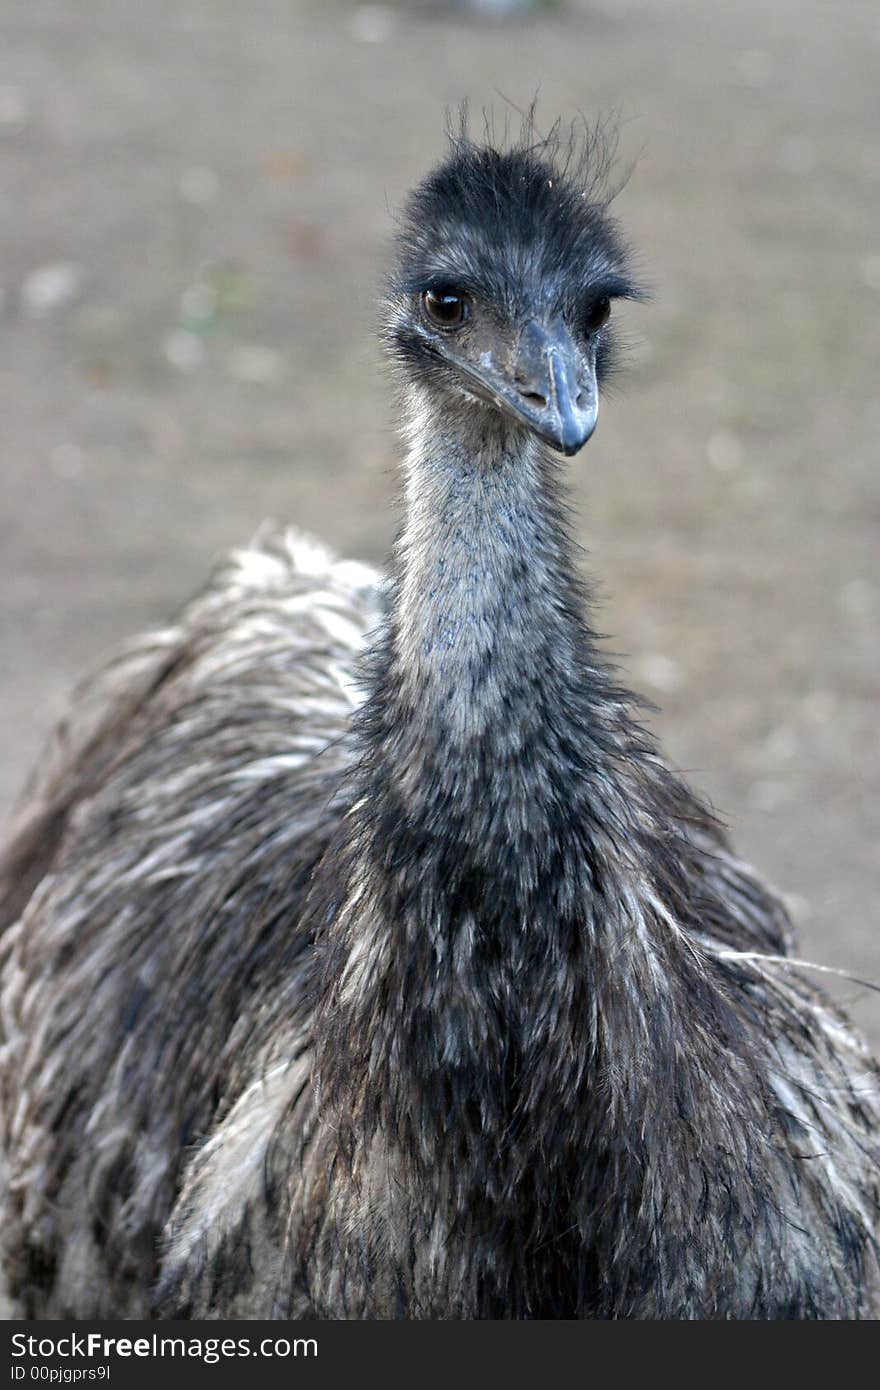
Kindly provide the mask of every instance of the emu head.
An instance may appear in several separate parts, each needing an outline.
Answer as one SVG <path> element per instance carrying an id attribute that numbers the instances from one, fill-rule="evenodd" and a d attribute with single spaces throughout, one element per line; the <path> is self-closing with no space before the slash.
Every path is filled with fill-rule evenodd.
<path id="1" fill-rule="evenodd" d="M 639 297 L 627 270 L 627 256 L 587 161 L 560 160 L 555 139 L 502 151 L 461 138 L 453 140 L 453 153 L 415 190 L 405 206 L 398 244 L 398 263 L 390 284 L 387 341 L 409 380 L 430 391 L 448 411 L 461 409 L 463 399 L 495 414 L 495 420 L 526 429 L 567 456 L 576 453 L 591 436 L 597 420 L 599 383 L 608 369 L 612 348 L 611 309 L 614 299 Z"/>

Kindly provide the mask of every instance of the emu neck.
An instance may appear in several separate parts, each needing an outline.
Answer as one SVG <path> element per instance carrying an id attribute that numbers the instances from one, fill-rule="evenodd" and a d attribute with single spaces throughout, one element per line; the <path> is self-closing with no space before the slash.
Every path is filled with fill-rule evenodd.
<path id="1" fill-rule="evenodd" d="M 563 644 L 554 663 L 563 674 L 574 636 L 561 614 L 559 588 L 567 558 L 553 524 L 548 467 L 527 435 L 479 435 L 479 416 L 471 432 L 438 428 L 421 432 L 408 462 L 407 516 L 399 553 L 400 569 L 393 664 L 405 690 L 441 725 L 452 750 L 468 748 L 475 738 L 494 731 L 505 741 L 514 731 L 502 728 L 498 718 L 520 703 L 536 654 L 548 655 L 548 630 Z"/>
<path id="2" fill-rule="evenodd" d="M 496 881 L 501 872 L 505 897 L 535 879 L 585 792 L 592 775 L 589 738 L 584 738 L 591 700 L 601 705 L 602 676 L 591 692 L 588 672 L 595 669 L 589 633 L 581 617 L 584 599 L 570 554 L 557 489 L 557 464 L 548 460 L 522 430 L 502 431 L 488 412 L 476 411 L 455 426 L 429 417 L 421 419 L 407 464 L 407 516 L 399 545 L 391 620 L 379 659 L 365 723 L 371 765 L 376 771 L 368 799 L 384 807 L 384 838 L 401 839 L 401 853 L 418 853 L 423 877 L 434 863 L 441 875 L 464 860 Z M 523 867 L 514 884 L 508 871 L 512 855 Z"/>
<path id="3" fill-rule="evenodd" d="M 555 469 L 525 432 L 494 432 L 483 411 L 456 427 L 434 423 L 419 430 L 407 465 L 407 514 L 399 549 L 399 582 L 392 663 L 404 691 L 442 728 L 450 753 L 468 751 L 479 738 L 498 739 L 501 752 L 515 753 L 516 735 L 510 716 L 524 713 L 538 684 L 570 685 L 577 652 L 584 644 L 584 632 L 572 600 L 576 583 L 561 520 Z"/>

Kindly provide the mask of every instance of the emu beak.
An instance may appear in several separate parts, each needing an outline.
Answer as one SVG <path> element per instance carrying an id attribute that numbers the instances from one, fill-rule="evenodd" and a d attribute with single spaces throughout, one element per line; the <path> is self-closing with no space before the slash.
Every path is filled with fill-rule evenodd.
<path id="1" fill-rule="evenodd" d="M 589 439 L 595 428 L 598 411 L 598 392 L 594 367 L 585 357 L 564 325 L 559 321 L 546 326 L 533 319 L 523 329 L 501 393 L 504 404 L 542 439 L 567 456 L 574 455 Z"/>

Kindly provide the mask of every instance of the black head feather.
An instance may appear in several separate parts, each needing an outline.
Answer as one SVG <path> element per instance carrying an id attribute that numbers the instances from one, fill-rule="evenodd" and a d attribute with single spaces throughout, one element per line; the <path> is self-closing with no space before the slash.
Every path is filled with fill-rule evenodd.
<path id="1" fill-rule="evenodd" d="M 641 294 L 632 277 L 627 249 L 608 210 L 609 198 L 605 191 L 609 156 L 595 136 L 586 138 L 578 151 L 554 137 L 536 141 L 530 125 L 508 150 L 475 141 L 463 133 L 453 138 L 451 153 L 413 192 L 404 207 L 392 291 L 403 294 L 454 284 L 479 295 L 512 316 L 538 312 L 561 312 L 572 319 L 598 294 L 636 299 Z"/>

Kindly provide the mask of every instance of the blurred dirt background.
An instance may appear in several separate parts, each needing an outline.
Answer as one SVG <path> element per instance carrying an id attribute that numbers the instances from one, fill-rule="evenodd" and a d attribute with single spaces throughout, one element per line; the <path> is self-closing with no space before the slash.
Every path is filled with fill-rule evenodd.
<path id="1" fill-rule="evenodd" d="M 126 635 L 173 612 L 223 553 L 272 515 L 314 529 L 344 551 L 381 562 L 393 537 L 396 444 L 391 401 L 373 340 L 374 302 L 396 202 L 442 149 L 445 105 L 527 105 L 538 88 L 543 120 L 620 109 L 622 168 L 634 167 L 617 205 L 655 302 L 626 310 L 628 365 L 591 446 L 572 463 L 572 484 L 604 607 L 600 622 L 635 686 L 663 707 L 655 722 L 669 754 L 716 803 L 742 847 L 791 898 L 805 954 L 878 982 L 880 589 L 877 578 L 880 315 L 880 16 L 875 0 L 739 0 L 735 6 L 695 0 L 572 0 L 503 18 L 420 4 L 355 5 L 347 0 L 92 0 L 6 0 L 0 18 L 0 397 L 2 404 L 0 555 L 0 811 L 7 811 L 75 679 Z M 879 997 L 846 985 L 842 995 L 880 1043 Z"/>

